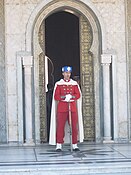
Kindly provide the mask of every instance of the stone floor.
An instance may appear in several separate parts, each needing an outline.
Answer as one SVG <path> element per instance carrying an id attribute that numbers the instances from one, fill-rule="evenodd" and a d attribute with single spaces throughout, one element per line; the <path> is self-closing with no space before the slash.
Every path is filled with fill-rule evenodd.
<path id="1" fill-rule="evenodd" d="M 8 174 L 13 175 L 24 175 L 28 174 L 35 175 L 47 174 L 54 175 L 68 175 L 70 174 L 75 175 L 96 174 L 102 175 L 106 174 L 109 175 L 120 174 L 131 175 L 131 144 L 123 143 L 125 144 L 94 144 L 84 143 L 79 145 L 80 151 L 78 152 L 70 152 L 70 145 L 63 145 L 63 151 L 59 153 L 55 151 L 55 147 L 47 144 L 43 144 L 38 146 L 18 146 L 4 145 L 0 145 L 0 174 L 4 175 Z"/>

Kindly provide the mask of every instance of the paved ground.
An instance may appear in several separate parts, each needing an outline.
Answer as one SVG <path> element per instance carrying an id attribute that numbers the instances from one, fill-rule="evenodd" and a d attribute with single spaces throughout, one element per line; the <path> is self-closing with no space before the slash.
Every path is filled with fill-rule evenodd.
<path id="1" fill-rule="evenodd" d="M 11 175 L 16 174 L 24 175 L 29 174 L 33 175 L 46 173 L 46 175 L 50 174 L 52 175 L 59 174 L 63 175 L 64 174 L 70 174 L 74 175 L 76 174 L 83 175 L 87 174 L 112 175 L 120 174 L 131 175 L 131 144 L 92 144 L 84 143 L 80 145 L 80 152 L 70 152 L 70 145 L 64 145 L 62 152 L 58 153 L 55 151 L 55 147 L 47 144 L 36 146 L 18 146 L 0 145 L 0 174 L 5 175 L 8 173 Z"/>

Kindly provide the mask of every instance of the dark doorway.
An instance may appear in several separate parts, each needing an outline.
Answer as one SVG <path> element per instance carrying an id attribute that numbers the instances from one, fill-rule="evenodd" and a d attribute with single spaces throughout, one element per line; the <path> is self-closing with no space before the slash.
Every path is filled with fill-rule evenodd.
<path id="1" fill-rule="evenodd" d="M 72 76 L 81 74 L 80 73 L 80 58 L 79 39 L 79 18 L 76 16 L 70 13 L 66 12 L 58 12 L 49 16 L 45 21 L 45 51 L 46 55 L 50 58 L 54 66 L 54 70 L 53 74 L 54 78 L 54 83 L 60 79 L 61 77 L 61 70 L 62 66 L 67 65 L 69 65 L 73 67 L 73 71 Z M 51 70 L 50 69 L 52 69 L 50 65 L 49 64 L 49 83 L 50 81 L 50 74 Z"/>
<path id="2" fill-rule="evenodd" d="M 61 69 L 64 65 L 69 65 L 73 67 L 72 77 L 75 76 L 79 76 L 80 74 L 80 56 L 79 37 L 79 18 L 76 16 L 72 14 L 67 12 L 62 11 L 53 14 L 48 17 L 45 21 L 45 54 L 50 58 L 54 68 L 53 73 L 54 81 L 52 81 L 52 74 L 51 76 L 52 70 L 52 64 L 48 63 L 48 77 L 49 83 L 55 85 L 53 84 L 61 78 L 62 78 Z M 49 135 L 50 115 L 50 110 L 47 110 L 47 129 L 48 137 L 49 139 Z"/>

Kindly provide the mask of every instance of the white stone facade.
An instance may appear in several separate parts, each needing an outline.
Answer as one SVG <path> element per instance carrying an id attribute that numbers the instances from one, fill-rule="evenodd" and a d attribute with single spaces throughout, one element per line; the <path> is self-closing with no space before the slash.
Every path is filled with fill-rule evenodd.
<path id="1" fill-rule="evenodd" d="M 113 84 L 113 88 L 115 89 L 114 93 L 115 100 L 113 105 L 114 109 L 114 128 L 115 126 L 114 140 L 122 140 L 120 139 L 128 140 L 130 128 L 129 127 L 129 118 L 128 111 L 130 110 L 128 104 L 128 78 L 127 69 L 126 46 L 126 27 L 125 14 L 126 16 L 125 7 L 125 0 L 83 0 L 79 1 L 90 7 L 97 16 L 101 26 L 101 29 L 103 33 L 102 37 L 102 45 L 104 45 L 102 49 L 102 54 L 108 54 L 115 55 L 113 62 L 115 73 L 115 78 Z M 20 111 L 18 107 L 19 99 L 19 92 L 18 87 L 19 80 L 18 82 L 17 58 L 17 54 L 21 52 L 31 52 L 30 47 L 27 42 L 26 38 L 28 32 L 32 33 L 33 28 L 30 25 L 30 31 L 26 31 L 30 21 L 30 18 L 33 19 L 33 15 L 41 13 L 37 9 L 43 5 L 42 9 L 49 3 L 54 1 L 48 0 L 5 0 L 5 19 L 6 51 L 6 75 L 7 105 L 6 109 L 7 113 L 8 142 L 22 142 L 22 139 L 20 139 L 22 131 L 19 127 L 21 126 L 18 119 L 19 119 Z M 33 24 L 37 21 L 32 21 Z"/>

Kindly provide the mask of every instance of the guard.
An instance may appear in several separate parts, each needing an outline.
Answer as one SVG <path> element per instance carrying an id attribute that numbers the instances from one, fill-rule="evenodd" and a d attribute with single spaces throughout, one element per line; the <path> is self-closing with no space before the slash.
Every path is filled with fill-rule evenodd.
<path id="1" fill-rule="evenodd" d="M 62 145 L 63 143 L 67 143 L 69 140 L 69 130 L 68 128 L 70 123 L 69 122 L 69 116 L 71 117 L 71 121 L 72 139 L 71 137 L 72 143 L 71 142 L 73 151 L 78 151 L 79 149 L 77 145 L 78 140 L 82 143 L 84 138 L 83 129 L 83 125 L 81 107 L 81 101 L 82 97 L 80 89 L 78 83 L 70 78 L 72 70 L 72 67 L 68 66 L 64 66 L 63 68 L 62 66 L 62 73 L 63 77 L 60 81 L 56 82 L 54 89 L 52 103 L 51 117 L 50 134 L 49 144 L 54 145 L 56 145 L 56 151 L 61 151 L 62 149 Z"/>

